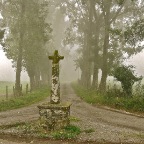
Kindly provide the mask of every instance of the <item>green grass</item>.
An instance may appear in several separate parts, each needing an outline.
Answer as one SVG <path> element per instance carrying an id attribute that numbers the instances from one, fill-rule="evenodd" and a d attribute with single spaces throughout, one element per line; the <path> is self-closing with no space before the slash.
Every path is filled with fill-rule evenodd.
<path id="1" fill-rule="evenodd" d="M 109 106 L 113 108 L 122 109 L 127 110 L 133 112 L 138 112 L 143 113 L 144 111 L 144 96 L 136 96 L 136 95 L 132 97 L 123 96 L 121 92 L 119 91 L 113 92 L 115 91 L 111 90 L 105 94 L 100 93 L 95 91 L 95 90 L 90 89 L 88 90 L 85 88 L 81 86 L 76 83 L 73 83 L 72 86 L 74 89 L 77 95 L 82 99 L 88 103 L 93 104 L 97 104 L 102 105 Z"/>
<path id="2" fill-rule="evenodd" d="M 78 118 L 73 116 L 70 116 L 70 121 L 73 122 L 77 122 L 82 121 Z"/>
<path id="3" fill-rule="evenodd" d="M 14 131 L 14 129 L 22 132 L 22 134 L 35 135 L 36 137 L 45 138 L 61 139 L 74 139 L 81 133 L 81 129 L 77 126 L 73 125 L 69 125 L 61 129 L 52 131 L 48 131 L 47 129 L 43 128 L 43 126 L 41 125 L 39 120 L 35 121 L 26 123 L 24 123 L 17 125 L 19 124 L 10 127 L 13 129 Z"/>
<path id="4" fill-rule="evenodd" d="M 50 90 L 47 88 L 42 88 L 37 90 L 36 90 L 31 93 L 29 93 L 26 95 L 15 98 L 12 98 L 8 100 L 4 101 L 5 100 L 1 101 L 0 102 L 0 111 L 4 111 L 18 108 L 24 107 L 38 102 L 46 98 L 50 95 Z"/>
<path id="5" fill-rule="evenodd" d="M 52 133 L 52 137 L 55 139 L 75 139 L 77 135 L 79 135 L 81 132 L 80 128 L 76 126 L 72 125 L 68 125 L 70 126 L 66 126 L 65 128 L 58 131 Z"/>
<path id="6" fill-rule="evenodd" d="M 4 81 L 0 81 L 0 101 L 6 99 L 6 86 L 8 86 L 8 94 L 9 98 L 11 98 L 13 94 L 13 86 L 16 84 L 14 82 Z M 27 82 L 22 82 L 23 92 L 25 95 L 26 91 L 26 86 Z"/>

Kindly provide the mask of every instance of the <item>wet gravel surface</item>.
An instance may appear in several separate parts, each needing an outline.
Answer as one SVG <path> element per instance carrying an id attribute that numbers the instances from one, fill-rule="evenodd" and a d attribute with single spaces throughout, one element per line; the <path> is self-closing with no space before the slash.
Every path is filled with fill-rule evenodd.
<path id="1" fill-rule="evenodd" d="M 40 144 L 38 143 L 47 144 L 57 144 L 62 143 L 60 144 L 83 143 L 87 143 L 85 144 L 93 143 L 97 144 L 98 143 L 114 143 L 112 144 L 121 143 L 132 143 L 143 144 L 144 142 L 144 118 L 139 116 L 131 115 L 122 112 L 118 112 L 113 110 L 109 110 L 88 104 L 83 101 L 78 97 L 76 95 L 74 91 L 70 85 L 66 84 L 62 85 L 61 86 L 61 97 L 62 101 L 68 101 L 72 103 L 71 110 L 71 115 L 74 120 L 72 120 L 72 124 L 78 125 L 82 130 L 83 131 L 78 137 L 77 142 L 68 141 L 60 141 L 42 140 L 44 141 L 38 140 L 32 140 L 28 141 L 20 139 L 18 141 L 17 139 L 0 135 L 0 144 L 16 144 L 20 143 L 21 144 L 29 143 Z M 4 125 L 13 124 L 17 122 L 23 122 L 35 120 L 39 117 L 37 105 L 39 104 L 35 104 L 33 105 L 28 107 L 15 110 L 12 110 L 0 113 L 0 126 Z"/>
<path id="2" fill-rule="evenodd" d="M 75 123 L 75 124 L 81 127 L 84 131 L 93 130 L 94 132 L 89 133 L 85 132 L 81 133 L 78 137 L 79 141 L 86 141 L 84 140 L 93 141 L 105 142 L 122 143 L 127 143 L 125 142 L 132 143 L 144 143 L 144 118 L 123 113 L 115 111 L 108 110 L 104 108 L 100 108 L 86 103 L 83 101 L 78 97 L 76 95 L 74 91 L 70 85 L 63 85 L 62 93 L 62 99 L 64 99 L 71 102 L 72 103 L 71 110 L 71 115 L 77 117 L 80 121 Z"/>

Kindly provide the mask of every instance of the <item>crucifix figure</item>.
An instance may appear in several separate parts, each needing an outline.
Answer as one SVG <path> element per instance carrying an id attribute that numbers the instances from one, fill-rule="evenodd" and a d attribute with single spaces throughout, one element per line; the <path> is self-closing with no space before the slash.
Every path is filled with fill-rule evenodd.
<path id="1" fill-rule="evenodd" d="M 53 104 L 59 104 L 60 102 L 60 89 L 59 74 L 59 61 L 65 58 L 63 57 L 65 56 L 61 56 L 58 54 L 58 50 L 55 50 L 54 54 L 53 56 L 49 56 L 49 59 L 52 60 L 52 86 L 51 90 L 50 103 Z"/>

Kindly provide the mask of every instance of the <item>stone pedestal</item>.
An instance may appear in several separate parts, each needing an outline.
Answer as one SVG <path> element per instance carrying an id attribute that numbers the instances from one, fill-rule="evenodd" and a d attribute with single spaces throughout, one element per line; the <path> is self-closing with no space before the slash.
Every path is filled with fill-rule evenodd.
<path id="1" fill-rule="evenodd" d="M 65 58 L 63 57 L 65 56 L 60 56 L 57 49 L 55 51 L 53 56 L 49 56 L 49 59 L 52 60 L 52 86 L 51 91 L 50 102 L 49 103 L 45 103 L 39 106 L 38 105 L 39 110 L 41 125 L 42 126 L 46 128 L 48 130 L 55 130 L 60 129 L 68 125 L 69 125 L 70 121 L 69 120 L 70 112 L 70 108 L 71 104 L 67 102 L 68 103 L 60 103 L 60 90 L 59 73 L 59 61 Z"/>
<path id="2" fill-rule="evenodd" d="M 38 106 L 39 110 L 41 125 L 47 129 L 48 130 L 57 130 L 62 128 L 68 125 L 69 125 L 70 121 L 69 119 L 70 113 L 70 109 L 71 103 L 65 102 L 67 103 L 53 104 L 49 103 L 45 103 L 41 105 Z"/>

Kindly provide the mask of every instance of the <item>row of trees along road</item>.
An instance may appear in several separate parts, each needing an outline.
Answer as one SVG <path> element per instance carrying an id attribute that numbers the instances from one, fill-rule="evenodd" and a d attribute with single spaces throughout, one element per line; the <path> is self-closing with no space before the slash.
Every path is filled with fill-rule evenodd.
<path id="1" fill-rule="evenodd" d="M 52 29 L 50 24 L 45 21 L 46 18 L 48 14 L 48 2 L 44 0 L 5 0 L 1 2 L 1 6 L 3 19 L 3 24 L 6 29 L 6 33 L 5 43 L 3 47 L 3 48 L 6 53 L 7 57 L 13 61 L 13 65 L 16 69 L 16 81 L 15 86 L 16 94 L 17 96 L 21 95 L 20 84 L 21 86 L 21 80 L 20 80 L 22 68 L 23 68 L 27 71 L 28 75 L 30 78 L 30 82 L 31 90 L 35 88 L 39 83 L 40 81 L 40 77 L 41 77 L 44 84 L 48 82 L 49 78 L 48 79 L 49 69 L 48 65 L 47 54 L 46 43 L 51 39 L 51 35 Z"/>
<path id="2" fill-rule="evenodd" d="M 53 0 L 49 2 L 46 0 L 1 0 L 1 11 L 3 18 L 3 22 L 4 26 L 7 30 L 7 34 L 5 39 L 5 43 L 3 48 L 8 58 L 13 60 L 13 65 L 16 69 L 16 87 L 17 95 L 20 95 L 20 76 L 22 68 L 23 68 L 27 71 L 30 78 L 31 90 L 38 84 L 41 76 L 43 82 L 48 79 L 49 68 L 47 58 L 47 53 L 46 44 L 51 44 L 50 40 L 52 36 L 52 29 L 50 24 L 45 20 L 47 16 L 50 5 L 54 8 L 54 12 L 50 16 L 51 18 L 56 10 L 60 10 L 67 19 L 69 24 L 65 32 L 65 37 L 63 41 L 63 46 L 70 47 L 78 47 L 77 52 L 79 56 L 75 61 L 76 67 L 81 69 L 81 84 L 88 88 L 92 87 L 104 91 L 106 90 L 106 80 L 108 75 L 112 75 L 114 70 L 117 66 L 121 65 L 124 60 L 139 52 L 143 49 L 143 45 L 140 44 L 143 39 L 144 34 L 143 27 L 144 24 L 143 19 L 144 3 L 140 0 L 61 0 L 57 1 Z M 102 74 L 100 84 L 98 84 L 98 73 L 101 68 Z M 93 75 L 92 83 L 91 80 L 91 75 Z"/>
<path id="3" fill-rule="evenodd" d="M 144 3 L 140 0 L 61 0 L 57 3 L 61 6 L 60 7 L 64 14 L 68 17 L 69 21 L 69 26 L 65 32 L 66 36 L 63 42 L 65 46 L 71 47 L 76 46 L 80 48 L 78 50 L 79 56 L 76 61 L 77 68 L 80 68 L 82 73 L 80 81 L 82 85 L 86 86 L 87 88 L 92 87 L 104 91 L 106 90 L 106 80 L 108 75 L 112 75 L 113 70 L 118 66 L 122 64 L 125 59 L 130 57 L 135 54 L 140 53 L 144 46 L 140 43 L 143 41 L 143 27 L 142 23 L 143 19 Z M 100 68 L 102 73 L 100 84 L 98 84 L 98 74 Z M 91 83 L 91 74 L 94 76 Z"/>

